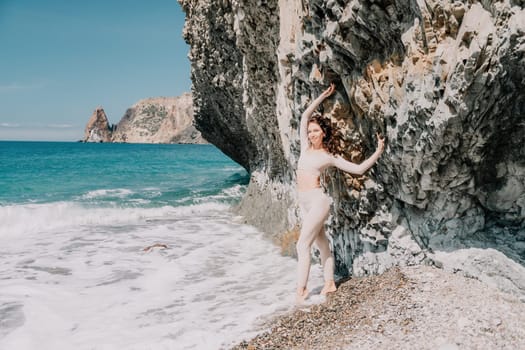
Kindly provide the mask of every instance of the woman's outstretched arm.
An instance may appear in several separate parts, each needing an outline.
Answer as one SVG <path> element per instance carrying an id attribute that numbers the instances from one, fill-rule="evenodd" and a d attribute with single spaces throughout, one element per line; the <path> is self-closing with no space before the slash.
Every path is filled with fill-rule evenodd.
<path id="1" fill-rule="evenodd" d="M 377 134 L 378 144 L 376 151 L 368 158 L 360 164 L 356 164 L 346 160 L 339 156 L 334 156 L 332 165 L 344 171 L 357 175 L 362 175 L 376 163 L 382 153 L 384 149 L 384 139 Z"/>
<path id="2" fill-rule="evenodd" d="M 308 120 L 312 114 L 323 101 L 328 97 L 334 93 L 335 89 L 335 85 L 332 83 L 329 88 L 328 88 L 308 106 L 301 116 L 300 129 L 300 135 L 301 151 L 307 148 L 309 144 L 308 141 Z"/>

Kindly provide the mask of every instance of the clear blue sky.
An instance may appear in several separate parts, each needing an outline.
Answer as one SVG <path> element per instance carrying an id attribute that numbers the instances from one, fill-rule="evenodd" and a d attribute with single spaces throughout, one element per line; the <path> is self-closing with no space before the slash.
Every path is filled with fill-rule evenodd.
<path id="1" fill-rule="evenodd" d="M 81 138 L 88 119 L 97 106 L 103 107 L 111 123 L 117 123 L 128 108 L 140 99 L 159 96 L 177 96 L 191 89 L 190 65 L 187 55 L 189 49 L 182 37 L 184 14 L 176 0 L 0 0 L 0 140 L 56 140 L 75 141 Z"/>

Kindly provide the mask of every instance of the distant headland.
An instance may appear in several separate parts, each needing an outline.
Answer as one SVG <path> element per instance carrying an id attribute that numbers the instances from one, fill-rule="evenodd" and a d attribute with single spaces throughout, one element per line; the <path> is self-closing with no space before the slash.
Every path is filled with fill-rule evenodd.
<path id="1" fill-rule="evenodd" d="M 186 93 L 177 97 L 155 97 L 141 100 L 129 108 L 117 124 L 110 124 L 102 107 L 97 107 L 91 116 L 85 128 L 84 138 L 80 142 L 108 142 L 131 143 L 184 143 L 201 144 L 207 142 L 193 124 L 193 108 L 192 97 L 190 93 Z"/>

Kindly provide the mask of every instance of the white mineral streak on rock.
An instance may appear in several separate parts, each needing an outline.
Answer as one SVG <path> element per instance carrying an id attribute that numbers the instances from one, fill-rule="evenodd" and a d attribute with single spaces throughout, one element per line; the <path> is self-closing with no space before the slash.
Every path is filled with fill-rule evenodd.
<path id="1" fill-rule="evenodd" d="M 276 101 L 276 112 L 285 157 L 289 160 L 291 164 L 295 164 L 297 160 L 292 150 L 291 140 L 298 140 L 298 127 L 292 127 L 290 123 L 293 119 L 292 109 L 293 109 L 291 98 L 293 94 L 292 65 L 291 59 L 296 55 L 297 43 L 301 41 L 302 14 L 302 1 L 294 0 L 279 0 L 280 39 L 277 54 L 279 65 L 279 75 L 280 81 L 277 86 Z"/>

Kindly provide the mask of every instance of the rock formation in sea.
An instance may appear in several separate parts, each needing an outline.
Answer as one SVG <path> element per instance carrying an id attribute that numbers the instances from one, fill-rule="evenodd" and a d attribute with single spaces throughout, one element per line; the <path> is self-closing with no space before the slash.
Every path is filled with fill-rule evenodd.
<path id="1" fill-rule="evenodd" d="M 164 97 L 150 98 L 139 101 L 127 110 L 125 114 L 117 125 L 113 134 L 113 142 L 148 143 L 206 143 L 199 131 L 197 131 L 193 125 L 193 106 L 190 92 L 177 97 Z"/>
<path id="2" fill-rule="evenodd" d="M 177 97 L 160 97 L 144 99 L 131 106 L 117 124 L 110 127 L 102 108 L 96 110 L 102 112 L 106 124 L 101 122 L 91 123 L 92 117 L 86 128 L 86 135 L 84 140 L 88 142 L 116 142 L 139 143 L 206 143 L 201 134 L 193 125 L 193 106 L 190 92 Z M 95 135 L 104 134 L 106 138 L 86 137 L 91 134 Z"/>
<path id="3" fill-rule="evenodd" d="M 112 132 L 113 127 L 109 123 L 108 119 L 102 107 L 97 107 L 90 118 L 86 126 L 84 135 L 83 142 L 111 142 L 111 138 Z"/>
<path id="4" fill-rule="evenodd" d="M 298 122 L 304 107 L 333 81 L 338 91 L 321 108 L 332 121 L 346 158 L 358 162 L 371 154 L 376 146 L 374 134 L 379 131 L 387 137 L 386 150 L 377 165 L 362 178 L 331 170 L 324 177 L 324 186 L 334 199 L 328 230 L 332 238 L 338 275 L 361 275 L 379 273 L 394 265 L 433 264 L 478 278 L 525 299 L 525 0 L 484 1 L 388 0 L 271 0 L 258 2 L 218 0 L 179 0 L 187 15 L 184 36 L 190 47 L 196 125 L 205 137 L 251 173 L 251 181 L 239 211 L 251 222 L 281 238 L 298 224 L 294 185 L 296 164 L 299 153 Z"/>

